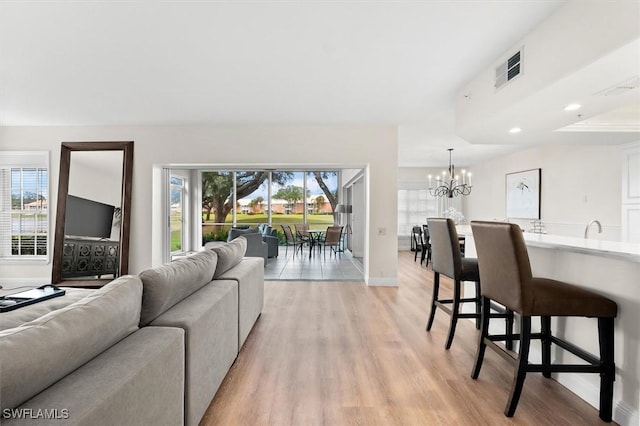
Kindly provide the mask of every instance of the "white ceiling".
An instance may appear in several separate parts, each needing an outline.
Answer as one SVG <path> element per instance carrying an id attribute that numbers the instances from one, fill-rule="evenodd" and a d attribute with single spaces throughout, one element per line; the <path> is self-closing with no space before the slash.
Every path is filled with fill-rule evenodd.
<path id="1" fill-rule="evenodd" d="M 399 124 L 399 165 L 444 165 L 448 161 L 446 147 L 455 147 L 456 164 L 463 165 L 504 152 L 505 146 L 471 145 L 454 135 L 454 94 L 565 2 L 560 0 L 476 1 L 297 1 L 74 2 L 60 1 L 34 2 L 0 1 L 0 125 L 317 124 Z"/>

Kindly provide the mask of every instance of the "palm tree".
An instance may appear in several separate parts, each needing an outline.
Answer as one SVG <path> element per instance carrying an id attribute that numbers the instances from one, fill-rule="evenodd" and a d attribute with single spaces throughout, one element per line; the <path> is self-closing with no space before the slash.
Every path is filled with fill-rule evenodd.
<path id="1" fill-rule="evenodd" d="M 259 196 L 252 200 L 253 202 L 254 200 L 258 208 L 258 213 L 262 213 L 263 211 L 263 207 L 262 205 L 264 201 L 264 198 L 260 196 Z"/>
<path id="2" fill-rule="evenodd" d="M 324 196 L 320 195 L 318 195 L 314 200 L 314 206 L 316 213 L 320 213 L 320 211 L 322 207 L 325 202 L 325 200 Z"/>

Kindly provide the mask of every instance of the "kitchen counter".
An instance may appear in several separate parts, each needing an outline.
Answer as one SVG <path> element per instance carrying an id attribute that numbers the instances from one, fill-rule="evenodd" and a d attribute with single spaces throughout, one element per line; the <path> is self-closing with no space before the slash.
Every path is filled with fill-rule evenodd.
<path id="1" fill-rule="evenodd" d="M 524 238 L 528 247 L 536 247 L 561 250 L 571 252 L 610 258 L 615 258 L 633 262 L 640 263 L 640 244 L 601 240 L 590 238 L 588 239 L 548 234 L 537 234 L 528 232 L 524 232 Z M 472 231 L 470 225 L 459 225 L 457 228 L 458 233 L 472 239 Z M 471 248 L 471 256 L 475 256 L 475 248 Z"/>
<path id="2" fill-rule="evenodd" d="M 621 259 L 633 262 L 640 263 L 640 244 L 590 239 L 544 234 L 536 234 L 525 232 L 524 235 L 525 241 L 528 247 L 539 247 L 544 248 L 559 249 L 572 252 Z"/>

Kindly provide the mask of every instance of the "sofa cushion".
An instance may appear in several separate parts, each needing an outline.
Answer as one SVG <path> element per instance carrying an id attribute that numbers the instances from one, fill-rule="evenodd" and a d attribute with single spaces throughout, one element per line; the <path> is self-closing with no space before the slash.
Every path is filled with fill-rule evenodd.
<path id="1" fill-rule="evenodd" d="M 62 308 L 15 328 L 0 331 L 0 365 L 2 365 L 2 378 L 0 382 L 1 408 L 14 408 L 75 370 L 136 330 L 139 322 L 142 291 L 142 284 L 137 276 L 122 276 L 82 299 Z"/>
<path id="2" fill-rule="evenodd" d="M 185 344 L 186 362 L 184 366 L 186 386 L 185 391 L 185 426 L 197 426 L 209 406 L 225 376 L 238 354 L 238 286 L 235 281 L 215 280 L 179 303 L 153 321 L 148 328 L 154 328 L 155 326 L 178 327 L 185 330 Z"/>
<path id="3" fill-rule="evenodd" d="M 79 300 L 96 291 L 96 289 L 66 288 L 63 296 L 50 299 L 0 314 L 0 330 L 3 330 L 20 326 L 28 322 L 36 319 L 48 313 L 65 307 Z M 10 291 L 13 293 L 20 291 L 24 291 L 24 289 Z"/>
<path id="4" fill-rule="evenodd" d="M 217 265 L 213 277 L 215 279 L 239 263 L 245 255 L 247 248 L 247 240 L 243 237 L 239 237 L 222 246 L 213 248 L 211 251 L 217 253 L 218 259 Z"/>
<path id="5" fill-rule="evenodd" d="M 208 283 L 212 280 L 218 259 L 217 254 L 211 250 L 207 250 L 142 272 L 138 274 L 143 284 L 142 308 L 140 320 L 140 326 L 146 325 L 170 308 Z"/>
<path id="6" fill-rule="evenodd" d="M 238 288 L 239 305 L 238 312 L 238 337 L 239 347 L 242 347 L 255 323 L 262 311 L 264 303 L 264 273 L 263 262 L 258 258 L 246 257 L 237 265 L 220 276 L 219 279 L 224 280 L 233 280 L 237 282 Z"/>

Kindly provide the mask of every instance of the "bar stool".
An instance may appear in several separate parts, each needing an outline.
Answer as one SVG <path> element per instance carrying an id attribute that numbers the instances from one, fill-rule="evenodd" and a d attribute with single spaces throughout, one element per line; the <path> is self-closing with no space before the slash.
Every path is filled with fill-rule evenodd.
<path id="1" fill-rule="evenodd" d="M 427 218 L 431 242 L 432 260 L 432 269 L 434 273 L 433 295 L 430 316 L 425 330 L 430 331 L 435 317 L 436 308 L 439 308 L 451 316 L 449 330 L 445 348 L 449 349 L 452 343 L 459 318 L 476 318 L 476 328 L 479 328 L 481 315 L 480 282 L 477 258 L 463 258 L 461 255 L 459 239 L 453 220 L 441 218 Z M 453 293 L 453 299 L 439 299 L 440 273 L 454 280 Z M 513 314 L 494 304 L 490 308 L 499 312 L 491 315 L 495 318 L 505 318 L 507 322 L 507 329 L 512 331 Z M 461 281 L 475 281 L 475 297 L 467 298 L 461 298 Z M 460 313 L 460 303 L 475 303 L 475 313 Z M 511 346 L 511 340 L 507 343 Z"/>
<path id="2" fill-rule="evenodd" d="M 551 377 L 551 372 L 562 372 L 599 373 L 601 378 L 599 417 L 609 423 L 612 418 L 613 384 L 615 377 L 614 352 L 614 319 L 617 314 L 617 306 L 615 302 L 595 293 L 567 283 L 545 278 L 533 278 L 527 250 L 520 227 L 516 224 L 472 221 L 471 225 L 478 255 L 480 274 L 482 281 L 482 324 L 472 378 L 477 379 L 481 368 L 486 347 L 490 348 L 515 365 L 512 389 L 504 412 L 507 417 L 512 417 L 515 412 L 527 372 L 542 372 L 544 377 Z M 552 316 L 568 317 L 573 316 L 598 318 L 598 326 L 600 358 L 599 359 L 572 344 L 552 335 L 549 321 Z M 517 358 L 493 342 L 507 339 L 507 335 L 488 335 L 489 316 L 484 315 L 491 301 L 495 301 L 520 314 L 520 346 Z M 590 364 L 551 364 L 551 346 L 552 342 Z M 528 358 L 531 339 L 540 339 L 542 346 L 542 364 L 528 364 Z M 541 316 L 541 333 L 531 333 L 531 316 Z"/>

